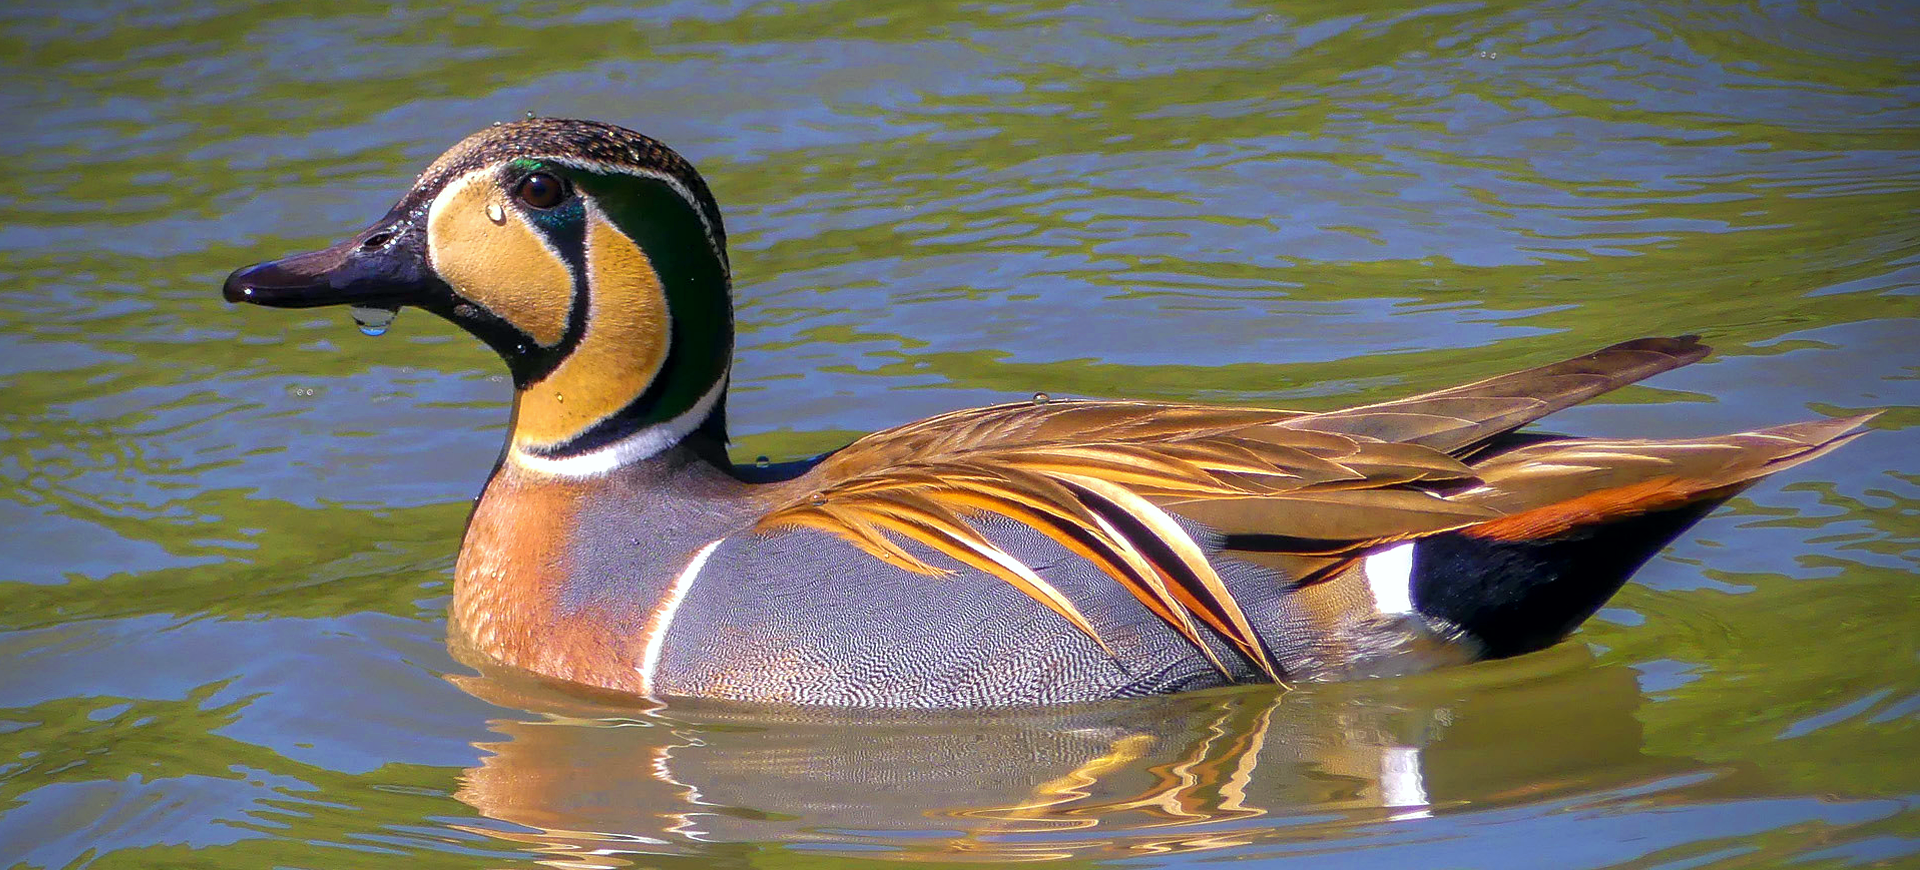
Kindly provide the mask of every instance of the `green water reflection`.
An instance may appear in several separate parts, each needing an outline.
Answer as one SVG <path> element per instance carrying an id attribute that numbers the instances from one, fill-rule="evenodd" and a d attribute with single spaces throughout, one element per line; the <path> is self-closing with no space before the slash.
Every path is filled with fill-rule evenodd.
<path id="1" fill-rule="evenodd" d="M 1898 866 L 1920 856 L 1920 619 L 1920 301 L 1920 17 L 1909 3 L 1325 3 L 538 3 L 534 4 L 219 3 L 16 5 L 0 11 L 0 71 L 14 181 L 0 212 L 0 867 L 299 866 L 792 866 L 1026 860 L 1183 866 L 1223 858 L 1360 866 Z M 1661 556 L 1572 642 L 1525 659 L 1388 682 L 1237 692 L 985 717 L 875 720 L 693 705 L 646 711 L 464 668 L 443 647 L 443 610 L 460 523 L 499 447 L 508 389 L 490 355 L 450 327 L 411 312 L 375 342 L 333 311 L 307 315 L 224 307 L 214 289 L 233 266 L 331 241 L 382 212 L 425 162 L 468 130 L 525 112 L 605 118 L 661 137 L 698 162 L 728 214 L 741 334 L 731 411 L 739 456 L 804 456 L 916 416 L 1038 392 L 1324 407 L 1459 383 L 1641 334 L 1705 332 L 1716 358 L 1554 419 L 1557 429 L 1613 435 L 1686 436 L 1884 407 L 1877 433 L 1737 500 Z"/>

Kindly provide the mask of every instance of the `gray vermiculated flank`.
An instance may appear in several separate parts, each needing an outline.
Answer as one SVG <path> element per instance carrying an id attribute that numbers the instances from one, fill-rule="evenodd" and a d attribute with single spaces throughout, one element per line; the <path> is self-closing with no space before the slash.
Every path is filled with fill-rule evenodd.
<path id="1" fill-rule="evenodd" d="M 836 537 L 811 530 L 731 537 L 714 552 L 683 602 L 668 635 L 656 676 L 656 688 L 667 695 L 723 687 L 736 696 L 860 707 L 983 706 L 1101 699 L 1202 688 L 1226 681 L 1195 648 L 1097 569 L 1030 529 L 1005 521 L 986 520 L 980 526 L 1075 602 L 1116 652 L 1112 657 L 1068 622 L 1004 581 L 965 570 L 933 578 L 895 569 Z M 1219 643 L 1215 651 L 1242 682 L 1260 679 L 1249 666 Z"/>

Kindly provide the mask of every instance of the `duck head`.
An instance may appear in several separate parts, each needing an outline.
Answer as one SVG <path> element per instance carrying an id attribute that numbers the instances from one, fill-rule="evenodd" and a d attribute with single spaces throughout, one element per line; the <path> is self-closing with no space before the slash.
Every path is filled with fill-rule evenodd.
<path id="1" fill-rule="evenodd" d="M 385 216 L 335 246 L 238 269 L 225 280 L 225 299 L 287 309 L 339 304 L 390 310 L 412 305 L 443 316 L 482 339 L 505 359 L 517 390 L 508 460 L 553 473 L 594 474 L 642 458 L 694 437 L 714 447 L 724 444 L 724 397 L 731 355 L 730 276 L 721 213 L 693 165 L 656 140 L 610 124 L 567 119 L 533 119 L 479 130 L 439 157 Z"/>

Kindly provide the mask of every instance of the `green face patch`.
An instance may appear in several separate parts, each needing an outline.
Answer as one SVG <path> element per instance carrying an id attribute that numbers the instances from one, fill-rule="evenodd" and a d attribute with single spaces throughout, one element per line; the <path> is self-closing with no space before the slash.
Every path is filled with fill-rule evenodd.
<path id="1" fill-rule="evenodd" d="M 658 378 L 633 409 L 643 422 L 662 422 L 689 411 L 726 373 L 730 363 L 732 330 L 728 272 L 718 253 L 716 240 L 709 237 L 701 213 L 677 191 L 663 180 L 645 176 L 568 169 L 568 175 L 582 193 L 590 197 L 609 221 L 645 254 L 659 278 L 667 300 L 671 323 L 668 358 Z"/>

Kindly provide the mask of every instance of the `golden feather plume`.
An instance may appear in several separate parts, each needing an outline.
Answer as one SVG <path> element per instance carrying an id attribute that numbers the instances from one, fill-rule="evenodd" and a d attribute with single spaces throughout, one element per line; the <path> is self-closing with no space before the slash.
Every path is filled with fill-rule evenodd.
<path id="1" fill-rule="evenodd" d="M 1328 413 L 1126 402 L 1019 403 L 958 411 L 861 438 L 782 488 L 756 529 L 812 528 L 839 536 L 877 558 L 918 574 L 944 573 L 905 545 L 911 543 L 1012 584 L 1106 647 L 1100 633 L 1065 594 L 977 529 L 969 518 L 992 514 L 1028 526 L 1097 567 L 1226 671 L 1204 639 L 1202 625 L 1223 638 L 1271 679 L 1281 676 L 1242 609 L 1183 520 L 1226 536 L 1230 555 L 1282 570 L 1293 583 L 1314 582 L 1371 546 L 1513 518 L 1528 529 L 1568 521 L 1544 508 L 1601 488 L 1665 494 L 1738 484 L 1833 448 L 1860 420 L 1810 424 L 1694 442 L 1558 442 L 1502 453 L 1479 468 L 1465 464 L 1489 439 L 1593 395 L 1699 359 L 1708 350 L 1690 337 L 1635 340 L 1567 361 L 1412 398 Z M 1692 481 L 1679 489 L 1647 482 L 1670 478 Z"/>

